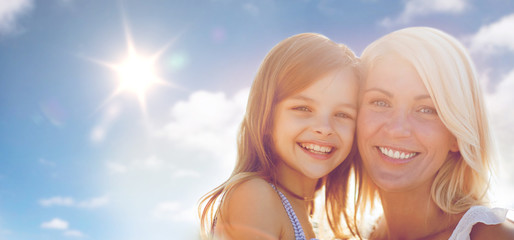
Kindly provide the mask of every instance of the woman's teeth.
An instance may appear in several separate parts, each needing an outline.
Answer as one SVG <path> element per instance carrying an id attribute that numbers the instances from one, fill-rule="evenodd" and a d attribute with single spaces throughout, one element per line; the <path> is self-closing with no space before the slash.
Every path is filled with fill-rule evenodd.
<path id="1" fill-rule="evenodd" d="M 391 158 L 398 159 L 405 159 L 410 158 L 416 155 L 418 153 L 414 152 L 404 152 L 390 149 L 383 147 L 378 147 L 381 152 L 385 155 Z"/>
<path id="2" fill-rule="evenodd" d="M 316 144 L 306 143 L 300 143 L 300 146 L 305 149 L 311 152 L 319 154 L 327 154 L 331 152 L 333 148 L 334 147 L 325 146 L 321 146 Z"/>

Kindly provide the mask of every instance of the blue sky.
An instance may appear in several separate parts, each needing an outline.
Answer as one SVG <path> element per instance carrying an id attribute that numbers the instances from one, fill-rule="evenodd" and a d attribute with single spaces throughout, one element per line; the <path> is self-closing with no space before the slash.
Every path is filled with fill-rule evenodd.
<path id="1" fill-rule="evenodd" d="M 408 26 L 430 26 L 446 31 L 462 41 L 471 53 L 486 91 L 487 103 L 502 159 L 495 185 L 494 205 L 514 208 L 514 177 L 510 176 L 514 168 L 514 131 L 511 126 L 514 122 L 514 95 L 514 3 L 509 0 L 446 0 L 390 1 L 368 0 L 355 1 L 199 0 L 191 1 L 137 0 L 0 0 L 0 240 L 61 239 L 135 240 L 140 239 L 197 239 L 198 223 L 195 206 L 199 197 L 222 182 L 231 172 L 236 152 L 235 141 L 236 129 L 242 118 L 249 87 L 260 63 L 268 51 L 281 40 L 297 33 L 312 32 L 322 33 L 337 42 L 345 43 L 359 55 L 368 43 L 391 31 Z M 144 103 L 132 90 L 115 93 L 120 83 L 113 66 L 124 61 L 129 53 L 130 45 L 139 56 L 154 56 L 155 73 L 164 84 L 154 84 L 144 93 Z"/>

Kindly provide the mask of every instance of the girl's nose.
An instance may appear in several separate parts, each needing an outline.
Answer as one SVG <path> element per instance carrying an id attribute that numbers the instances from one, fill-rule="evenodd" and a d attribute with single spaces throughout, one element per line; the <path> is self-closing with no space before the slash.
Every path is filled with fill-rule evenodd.
<path id="1" fill-rule="evenodd" d="M 334 131 L 332 126 L 330 117 L 325 116 L 321 116 L 317 118 L 315 125 L 313 128 L 314 132 L 316 132 L 316 133 L 324 136 L 328 136 L 332 135 Z"/>

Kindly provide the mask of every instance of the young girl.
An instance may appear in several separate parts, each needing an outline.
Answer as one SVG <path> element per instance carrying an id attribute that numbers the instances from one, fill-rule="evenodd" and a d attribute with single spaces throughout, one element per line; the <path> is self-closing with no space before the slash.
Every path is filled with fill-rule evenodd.
<path id="1" fill-rule="evenodd" d="M 328 209 L 345 208 L 334 203 L 346 202 L 346 183 L 349 177 L 350 166 L 356 149 L 352 147 L 353 143 L 357 110 L 358 80 L 356 66 L 358 60 L 350 49 L 343 45 L 338 45 L 320 34 L 306 33 L 290 37 L 277 44 L 266 56 L 255 78 L 250 92 L 246 113 L 239 133 L 237 162 L 232 174 L 228 180 L 202 198 L 199 207 L 203 234 L 218 239 L 311 239 L 316 237 L 308 217 L 312 215 L 315 192 L 325 185 L 326 191 L 326 204 L 329 223 L 334 231 L 341 232 L 340 211 L 328 211 Z"/>

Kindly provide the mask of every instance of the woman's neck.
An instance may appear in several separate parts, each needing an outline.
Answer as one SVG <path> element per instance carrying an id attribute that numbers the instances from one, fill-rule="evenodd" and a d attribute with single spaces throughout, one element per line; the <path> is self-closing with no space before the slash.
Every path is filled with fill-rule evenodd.
<path id="1" fill-rule="evenodd" d="M 428 187 L 420 188 L 406 192 L 391 192 L 379 191 L 384 213 L 384 221 L 377 230 L 380 232 L 381 238 L 394 239 L 435 239 L 450 234 L 460 219 L 461 215 L 453 215 L 444 213 L 435 203 L 431 198 L 429 185 Z"/>

